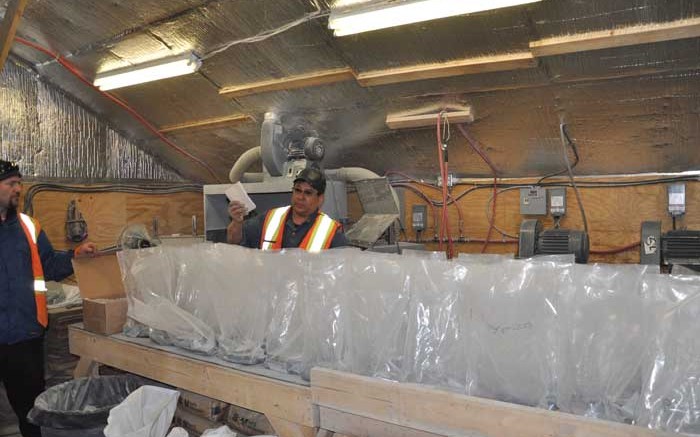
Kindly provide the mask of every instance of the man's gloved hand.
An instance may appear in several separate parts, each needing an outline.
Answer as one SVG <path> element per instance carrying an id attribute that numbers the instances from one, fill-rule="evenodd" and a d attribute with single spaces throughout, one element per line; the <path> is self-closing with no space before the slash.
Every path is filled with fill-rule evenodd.
<path id="1" fill-rule="evenodd" d="M 233 222 L 242 223 L 247 212 L 245 206 L 240 202 L 236 201 L 232 201 L 229 203 L 228 212 Z"/>

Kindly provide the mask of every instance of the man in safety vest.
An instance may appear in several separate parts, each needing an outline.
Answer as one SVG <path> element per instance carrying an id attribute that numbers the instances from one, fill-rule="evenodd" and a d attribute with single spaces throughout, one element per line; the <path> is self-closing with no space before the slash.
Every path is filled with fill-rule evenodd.
<path id="1" fill-rule="evenodd" d="M 42 436 L 39 427 L 29 424 L 26 417 L 36 398 L 44 389 L 43 333 L 48 321 L 45 280 L 61 280 L 73 273 L 71 260 L 75 254 L 93 253 L 97 249 L 93 243 L 86 243 L 69 252 L 54 251 L 47 237 L 36 220 L 17 211 L 21 187 L 21 175 L 18 165 L 0 159 L 0 382 L 4 383 L 10 403 L 18 417 L 21 434 L 25 437 Z"/>
<path id="2" fill-rule="evenodd" d="M 326 181 L 324 174 L 317 168 L 306 168 L 301 171 L 294 180 L 291 206 L 271 209 L 267 213 L 244 221 L 247 211 L 242 203 L 233 200 L 229 205 L 229 213 L 232 219 L 227 229 L 227 239 L 229 243 L 266 250 L 275 250 L 298 247 L 312 252 L 348 245 L 339 223 L 318 210 L 323 203 Z"/>

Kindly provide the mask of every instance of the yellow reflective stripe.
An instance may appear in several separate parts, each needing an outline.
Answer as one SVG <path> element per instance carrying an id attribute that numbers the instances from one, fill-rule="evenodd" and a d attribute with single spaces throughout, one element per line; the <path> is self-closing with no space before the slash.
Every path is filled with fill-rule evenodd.
<path id="1" fill-rule="evenodd" d="M 290 207 L 288 206 L 275 209 L 271 217 L 267 226 L 264 230 L 264 235 L 263 242 L 261 246 L 261 250 L 269 250 L 279 233 L 280 228 L 283 225 L 282 220 L 285 215 Z"/>
<path id="2" fill-rule="evenodd" d="M 46 284 L 44 280 L 42 279 L 35 279 L 34 282 L 34 291 L 37 292 L 43 293 L 47 291 Z"/>
<path id="3" fill-rule="evenodd" d="M 20 213 L 20 217 L 23 222 L 27 228 L 30 232 L 32 240 L 36 245 L 37 243 L 37 236 L 36 227 L 32 219 L 28 216 L 22 213 Z"/>
<path id="4" fill-rule="evenodd" d="M 307 250 L 311 252 L 318 252 L 323 249 L 333 227 L 334 223 L 333 219 L 323 214 L 320 218 L 320 222 L 316 229 L 314 234 L 312 237 Z"/>

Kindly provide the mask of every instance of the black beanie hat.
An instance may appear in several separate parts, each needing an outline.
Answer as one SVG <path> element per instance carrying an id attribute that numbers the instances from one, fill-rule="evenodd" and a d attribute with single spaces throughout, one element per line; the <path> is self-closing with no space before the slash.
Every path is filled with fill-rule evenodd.
<path id="1" fill-rule="evenodd" d="M 19 166 L 13 162 L 5 161 L 0 159 L 0 180 L 2 180 L 15 176 L 21 177 Z"/>

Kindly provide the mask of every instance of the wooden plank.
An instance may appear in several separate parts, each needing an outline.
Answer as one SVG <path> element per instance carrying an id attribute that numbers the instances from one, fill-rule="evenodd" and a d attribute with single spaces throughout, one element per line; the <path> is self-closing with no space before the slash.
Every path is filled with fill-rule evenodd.
<path id="1" fill-rule="evenodd" d="M 88 332 L 72 325 L 69 329 L 70 352 L 75 355 L 159 381 L 206 396 L 263 413 L 269 418 L 274 417 L 309 428 L 315 427 L 317 421 L 315 409 L 311 401 L 311 390 L 307 387 L 280 381 L 209 363 Z"/>
<path id="2" fill-rule="evenodd" d="M 578 34 L 553 37 L 531 42 L 530 49 L 535 57 L 549 56 L 618 47 L 651 43 L 681 39 L 700 37 L 700 17 L 663 23 L 657 23 Z"/>
<path id="3" fill-rule="evenodd" d="M 278 79 L 222 88 L 219 92 L 220 95 L 233 98 L 272 91 L 287 90 L 317 86 L 347 81 L 355 79 L 355 73 L 350 67 L 345 67 L 336 69 L 321 71 Z"/>
<path id="4" fill-rule="evenodd" d="M 330 408 L 320 407 L 320 428 L 335 432 L 335 437 L 338 437 L 339 433 L 352 436 L 361 437 L 371 437 L 375 436 L 392 437 L 436 437 L 440 435 L 376 420 L 339 411 Z"/>
<path id="5" fill-rule="evenodd" d="M 218 128 L 229 125 L 255 121 L 255 120 L 251 115 L 243 114 L 231 115 L 233 116 L 218 117 L 188 122 L 172 125 L 167 125 L 160 128 L 160 133 L 170 133 L 185 130 L 196 131 L 201 130 Z"/>
<path id="6" fill-rule="evenodd" d="M 471 397 L 415 384 L 399 383 L 314 367 L 311 373 L 313 400 L 319 406 L 405 427 L 442 435 L 480 435 L 492 437 L 516 436 L 521 437 L 561 436 L 576 437 L 592 436 L 609 437 L 656 437 L 678 435 L 638 427 L 495 401 Z"/>
<path id="7" fill-rule="evenodd" d="M 0 72 L 3 69 L 13 43 L 16 32 L 18 26 L 25 8 L 29 0 L 10 0 L 7 6 L 3 20 L 0 24 Z"/>
<path id="8" fill-rule="evenodd" d="M 433 127 L 437 124 L 438 113 L 432 113 L 434 114 L 411 115 L 405 116 L 389 114 L 386 119 L 386 125 L 391 129 L 400 129 L 424 127 Z M 470 108 L 469 110 L 461 111 L 447 112 L 443 114 L 450 123 L 472 123 L 474 120 L 474 116 Z"/>
<path id="9" fill-rule="evenodd" d="M 267 417 L 275 431 L 277 435 L 288 437 L 316 437 L 317 429 L 313 427 L 304 426 L 291 422 L 290 421 L 272 416 L 267 416 Z"/>
<path id="10" fill-rule="evenodd" d="M 70 200 L 75 200 L 88 225 L 89 240 L 95 242 L 100 248 L 114 245 L 125 225 L 140 223 L 150 230 L 154 217 L 158 218 L 160 235 L 178 234 L 191 235 L 191 215 L 197 216 L 198 233 L 203 235 L 203 205 L 201 193 L 191 192 L 168 194 L 131 194 L 111 192 L 79 193 L 47 191 L 42 191 L 33 198 L 34 215 L 40 222 L 44 230 L 55 248 L 63 250 L 75 246 L 65 237 L 65 224 L 67 207 Z"/>
<path id="11" fill-rule="evenodd" d="M 74 378 L 89 377 L 99 376 L 99 364 L 89 358 L 82 357 L 79 360 L 75 369 L 73 373 Z"/>
<path id="12" fill-rule="evenodd" d="M 537 64 L 531 52 L 513 53 L 463 59 L 439 63 L 424 64 L 398 68 L 366 72 L 357 74 L 357 81 L 364 87 L 383 85 L 413 81 L 492 72 L 534 68 Z"/>

